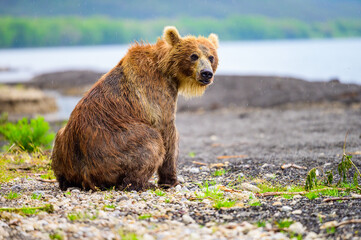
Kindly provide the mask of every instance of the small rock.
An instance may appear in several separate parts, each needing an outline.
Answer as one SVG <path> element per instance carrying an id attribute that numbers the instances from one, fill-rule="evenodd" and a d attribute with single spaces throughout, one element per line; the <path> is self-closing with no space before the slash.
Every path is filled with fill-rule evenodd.
<path id="1" fill-rule="evenodd" d="M 245 235 L 246 234 L 251 230 L 256 228 L 255 226 L 245 221 L 241 223 L 242 231 Z"/>
<path id="2" fill-rule="evenodd" d="M 310 240 L 319 239 L 317 234 L 314 232 L 310 232 L 306 235 L 305 240 Z"/>
<path id="3" fill-rule="evenodd" d="M 140 195 L 140 197 L 145 198 L 150 195 L 148 192 L 142 192 Z"/>
<path id="4" fill-rule="evenodd" d="M 180 175 L 176 178 L 178 178 L 178 182 L 183 183 L 185 182 L 183 181 L 185 181 L 183 176 Z"/>
<path id="5" fill-rule="evenodd" d="M 142 239 L 145 240 L 154 240 L 154 237 L 151 235 L 146 233 L 146 234 L 143 235 Z"/>
<path id="6" fill-rule="evenodd" d="M 182 219 L 185 224 L 190 224 L 195 222 L 193 218 L 192 218 L 187 214 L 186 214 L 182 216 Z"/>
<path id="7" fill-rule="evenodd" d="M 298 195 L 293 195 L 293 199 L 301 199 L 303 197 L 301 195 L 297 194 Z"/>
<path id="8" fill-rule="evenodd" d="M 11 191 L 14 192 L 20 192 L 22 189 L 23 188 L 19 185 L 15 185 L 11 187 Z"/>
<path id="9" fill-rule="evenodd" d="M 175 188 L 175 189 L 178 193 L 179 190 L 180 192 L 182 188 L 181 185 L 177 185 Z"/>
<path id="10" fill-rule="evenodd" d="M 306 229 L 305 228 L 300 222 L 294 222 L 296 223 L 292 223 L 289 228 L 289 230 L 293 232 L 298 234 L 302 234 L 302 235 L 304 234 Z"/>
<path id="11" fill-rule="evenodd" d="M 288 206 L 284 206 L 280 209 L 283 211 L 288 212 L 292 210 L 292 208 Z"/>
<path id="12" fill-rule="evenodd" d="M 210 139 L 213 141 L 217 141 L 218 139 L 219 138 L 215 135 L 211 135 L 213 136 L 210 136 Z"/>
<path id="13" fill-rule="evenodd" d="M 201 168 L 202 172 L 210 172 L 210 168 L 209 168 L 205 166 L 204 166 Z"/>
<path id="14" fill-rule="evenodd" d="M 261 168 L 267 168 L 272 167 L 275 165 L 266 163 L 262 165 Z"/>
<path id="15" fill-rule="evenodd" d="M 117 198 L 116 197 L 116 202 L 125 201 L 130 199 L 125 195 L 122 196 L 121 196 Z"/>
<path id="16" fill-rule="evenodd" d="M 298 215 L 302 214 L 302 210 L 301 210 L 297 209 L 299 210 L 295 210 L 291 213 L 293 214 Z"/>
<path id="17" fill-rule="evenodd" d="M 248 191 L 255 192 L 257 193 L 261 191 L 259 188 L 251 184 L 247 183 L 242 183 L 241 186 L 241 188 Z"/>
<path id="18" fill-rule="evenodd" d="M 271 205 L 276 206 L 281 206 L 282 204 L 282 203 L 278 201 L 276 202 L 275 202 Z"/>
<path id="19" fill-rule="evenodd" d="M 271 180 L 276 178 L 276 175 L 272 173 L 273 174 L 267 173 L 269 174 L 265 174 L 264 177 L 266 180 Z"/>
<path id="20" fill-rule="evenodd" d="M 74 189 L 72 189 L 71 192 L 74 193 L 80 193 L 80 190 L 76 188 Z"/>
<path id="21" fill-rule="evenodd" d="M 188 171 L 191 173 L 199 173 L 200 172 L 199 168 L 192 168 Z"/>

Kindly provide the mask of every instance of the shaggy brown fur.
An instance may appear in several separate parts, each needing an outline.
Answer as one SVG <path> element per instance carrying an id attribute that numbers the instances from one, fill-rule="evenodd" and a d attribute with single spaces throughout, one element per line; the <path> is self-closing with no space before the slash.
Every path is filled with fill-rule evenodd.
<path id="1" fill-rule="evenodd" d="M 175 123 L 175 114 L 178 91 L 188 97 L 201 95 L 208 85 L 201 82 L 201 70 L 208 69 L 214 73 L 218 64 L 218 59 L 216 50 L 218 46 L 218 37 L 212 33 L 208 38 L 190 36 L 182 38 L 174 27 L 165 27 L 163 39 L 159 39 L 155 45 L 136 44 L 131 47 L 123 59 L 94 85 L 80 101 L 74 109 L 66 126 L 57 132 L 52 158 L 52 167 L 61 189 L 65 190 L 69 187 L 79 187 L 85 189 L 102 189 L 114 186 L 121 189 L 138 190 L 151 187 L 148 181 L 156 170 L 159 176 L 158 185 L 162 187 L 171 187 L 177 185 L 176 164 L 178 153 L 178 138 Z M 191 54 L 197 54 L 198 60 L 191 59 Z M 210 83 L 214 80 L 212 76 Z"/>

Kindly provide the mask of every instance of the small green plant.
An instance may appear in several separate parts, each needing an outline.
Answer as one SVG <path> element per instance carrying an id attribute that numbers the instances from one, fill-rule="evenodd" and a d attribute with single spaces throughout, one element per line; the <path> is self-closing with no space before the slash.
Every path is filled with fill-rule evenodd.
<path id="1" fill-rule="evenodd" d="M 49 238 L 53 240 L 63 240 L 64 238 L 64 236 L 62 234 L 58 233 L 52 233 L 54 234 L 49 234 Z"/>
<path id="2" fill-rule="evenodd" d="M 113 209 L 117 208 L 116 207 L 116 206 L 112 204 L 111 204 L 104 205 L 104 208 Z"/>
<path id="3" fill-rule="evenodd" d="M 153 192 L 158 196 L 165 196 L 166 194 L 166 193 L 159 189 L 157 189 Z"/>
<path id="4" fill-rule="evenodd" d="M 321 170 L 323 177 L 318 181 L 316 174 L 317 168 L 311 169 L 307 175 L 305 189 L 309 191 L 313 189 L 318 187 L 323 181 L 324 185 L 333 187 L 337 186 L 338 187 L 348 185 L 350 185 L 349 188 L 355 188 L 359 186 L 358 178 L 361 178 L 361 174 L 359 170 L 352 160 L 352 155 L 346 154 L 346 141 L 348 133 L 346 133 L 343 148 L 343 152 L 341 160 L 337 167 L 338 172 L 339 176 L 339 179 L 335 186 L 332 186 L 334 176 L 332 170 L 328 171 L 324 174 L 322 170 Z M 354 172 L 352 180 L 347 177 L 353 168 Z"/>
<path id="5" fill-rule="evenodd" d="M 10 191 L 5 197 L 6 199 L 11 200 L 19 198 L 21 195 L 19 193 Z"/>
<path id="6" fill-rule="evenodd" d="M 63 194 L 70 196 L 71 196 L 71 192 L 69 191 L 68 191 Z"/>
<path id="7" fill-rule="evenodd" d="M 287 199 L 292 199 L 293 197 L 293 195 L 285 194 L 281 196 L 284 198 Z"/>
<path id="8" fill-rule="evenodd" d="M 309 192 L 304 195 L 310 200 L 317 199 L 315 198 L 319 197 L 319 192 Z"/>
<path id="9" fill-rule="evenodd" d="M 226 170 L 224 169 L 218 169 L 220 170 L 216 170 L 212 175 L 215 177 L 221 176 L 225 174 L 226 172 Z"/>
<path id="10" fill-rule="evenodd" d="M 310 170 L 307 175 L 306 179 L 305 190 L 309 191 L 310 190 L 311 190 L 316 187 L 317 187 L 318 183 L 316 171 L 317 171 L 317 168 L 314 168 Z"/>
<path id="11" fill-rule="evenodd" d="M 56 179 L 56 178 L 53 171 L 50 169 L 46 172 L 47 173 L 41 175 L 40 178 L 50 180 Z"/>
<path id="12" fill-rule="evenodd" d="M 323 219 L 322 215 L 319 214 L 318 217 L 319 223 L 323 223 Z"/>
<path id="13" fill-rule="evenodd" d="M 202 199 L 209 198 L 213 200 L 221 198 L 223 198 L 223 192 L 218 189 L 214 186 L 209 186 L 209 184 L 207 180 L 204 184 L 199 184 L 199 187 L 201 191 L 200 193 L 196 193 L 196 197 L 199 199 Z"/>
<path id="14" fill-rule="evenodd" d="M 215 201 L 213 205 L 214 208 L 218 210 L 222 208 L 229 208 L 234 206 L 235 204 L 237 202 L 229 199 L 218 199 L 216 200 Z"/>
<path id="15" fill-rule="evenodd" d="M 42 194 L 40 193 L 41 194 L 33 193 L 31 197 L 31 199 L 36 200 L 40 200 L 42 198 Z"/>
<path id="16" fill-rule="evenodd" d="M 138 217 L 139 220 L 143 220 L 151 218 L 153 216 L 150 214 L 144 214 Z"/>
<path id="17" fill-rule="evenodd" d="M 163 201 L 165 201 L 165 203 L 170 203 L 170 199 L 167 198 Z"/>
<path id="18" fill-rule="evenodd" d="M 290 232 L 290 237 L 291 239 L 302 240 L 303 238 L 302 234 L 297 234 L 293 232 Z"/>
<path id="19" fill-rule="evenodd" d="M 114 197 L 112 193 L 107 194 L 106 192 L 104 195 L 104 200 L 108 200 L 113 198 Z"/>
<path id="20" fill-rule="evenodd" d="M 257 227 L 266 227 L 266 221 L 257 221 Z"/>
<path id="21" fill-rule="evenodd" d="M 118 231 L 119 234 L 122 240 L 139 240 L 140 238 L 134 233 L 124 232 L 122 229 Z"/>
<path id="22" fill-rule="evenodd" d="M 189 157 L 194 158 L 196 156 L 195 152 L 189 152 L 188 155 Z"/>
<path id="23" fill-rule="evenodd" d="M 98 213 L 92 214 L 88 212 L 76 212 L 72 213 L 69 213 L 67 216 L 67 218 L 71 221 L 79 221 L 90 220 L 94 220 L 98 217 Z"/>
<path id="24" fill-rule="evenodd" d="M 21 119 L 15 124 L 9 122 L 0 126 L 0 132 L 9 143 L 5 148 L 9 149 L 13 146 L 15 146 L 20 150 L 31 152 L 37 151 L 40 148 L 50 149 L 51 143 L 54 138 L 55 134 L 49 132 L 49 124 L 45 121 L 43 117 L 37 117 L 39 118 L 29 120 L 26 118 Z M 12 150 L 16 150 L 13 147 Z"/>
<path id="25" fill-rule="evenodd" d="M 293 222 L 293 221 L 288 219 L 284 219 L 277 222 L 276 220 L 275 224 L 279 227 L 277 228 L 284 229 L 290 227 L 290 226 Z"/>
<path id="26" fill-rule="evenodd" d="M 261 206 L 261 203 L 258 201 L 253 201 L 248 204 L 251 206 Z"/>
<path id="27" fill-rule="evenodd" d="M 327 228 L 326 231 L 328 234 L 334 234 L 336 232 L 336 228 L 334 227 L 329 227 L 331 228 Z"/>
<path id="28" fill-rule="evenodd" d="M 31 215 L 35 214 L 40 211 L 44 211 L 48 213 L 52 213 L 54 212 L 54 208 L 52 204 L 46 204 L 46 205 L 39 207 L 31 207 L 13 208 L 0 208 L 0 212 L 3 211 L 8 212 L 12 212 L 21 214 L 26 215 Z"/>

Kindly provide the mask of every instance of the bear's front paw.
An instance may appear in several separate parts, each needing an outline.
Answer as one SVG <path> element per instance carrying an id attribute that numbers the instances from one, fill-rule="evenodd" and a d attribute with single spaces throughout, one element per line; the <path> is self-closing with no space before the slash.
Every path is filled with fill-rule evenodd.
<path id="1" fill-rule="evenodd" d="M 161 179 L 158 183 L 158 185 L 160 188 L 167 189 L 168 189 L 177 185 L 178 185 L 179 181 L 178 183 L 177 179 L 169 181 L 161 181 Z"/>

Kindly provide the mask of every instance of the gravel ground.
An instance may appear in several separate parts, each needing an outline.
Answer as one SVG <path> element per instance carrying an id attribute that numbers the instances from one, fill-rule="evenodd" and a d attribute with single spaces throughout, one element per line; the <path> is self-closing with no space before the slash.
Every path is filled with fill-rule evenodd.
<path id="1" fill-rule="evenodd" d="M 178 170 L 180 185 L 167 191 L 123 192 L 111 190 L 100 192 L 87 192 L 71 189 L 67 192 L 60 191 L 57 183 L 41 182 L 34 177 L 17 179 L 1 185 L 0 192 L 0 207 L 42 206 L 51 203 L 54 207 L 54 213 L 41 212 L 35 215 L 25 216 L 16 213 L 0 212 L 0 239 L 136 239 L 134 233 L 140 239 L 286 239 L 295 236 L 305 239 L 361 239 L 361 223 L 349 224 L 338 227 L 332 232 L 332 226 L 343 221 L 354 219 L 361 219 L 361 200 L 322 202 L 327 197 L 321 197 L 311 200 L 300 194 L 288 199 L 281 196 L 261 197 L 257 194 L 259 184 L 266 181 L 285 186 L 293 184 L 304 184 L 305 177 L 310 168 L 334 169 L 341 158 L 345 134 L 349 131 L 347 142 L 347 152 L 354 152 L 352 160 L 361 169 L 361 106 L 356 104 L 345 106 L 341 104 L 313 104 L 312 106 L 300 105 L 287 106 L 268 109 L 227 109 L 203 112 L 182 112 L 177 115 L 177 124 L 180 134 L 180 154 Z M 210 183 L 209 191 L 223 194 L 223 199 L 231 199 L 236 202 L 233 207 L 216 209 L 214 197 L 204 198 L 206 179 Z M 282 171 L 281 166 L 286 163 L 293 163 L 307 168 L 305 169 L 289 168 Z M 239 190 L 230 192 L 216 190 L 220 185 Z M 20 197 L 10 200 L 6 198 L 10 191 L 19 193 Z M 219 176 L 214 176 L 217 167 L 226 170 Z M 286 219 L 290 222 L 290 226 L 279 226 Z M 233 155 L 239 157 L 219 159 L 216 157 Z M 37 199 L 31 199 L 36 195 L 42 195 Z"/>

